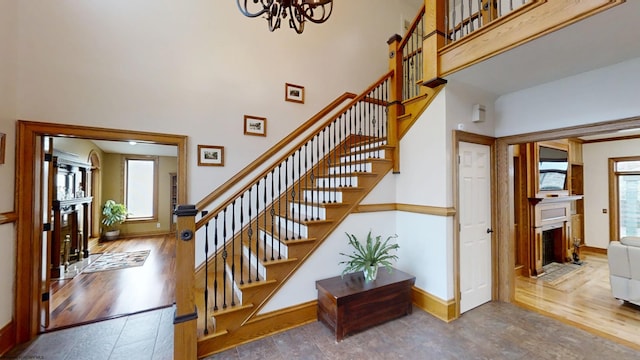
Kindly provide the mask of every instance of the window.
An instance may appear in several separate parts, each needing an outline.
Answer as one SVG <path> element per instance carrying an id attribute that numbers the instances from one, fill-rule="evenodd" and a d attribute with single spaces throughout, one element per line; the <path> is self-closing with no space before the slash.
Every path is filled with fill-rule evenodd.
<path id="1" fill-rule="evenodd" d="M 131 220 L 149 220 L 157 218 L 157 158 L 151 157 L 127 157 L 125 160 L 125 203 L 129 214 L 127 218 Z"/>
<path id="2" fill-rule="evenodd" d="M 615 240 L 625 236 L 640 236 L 640 157 L 610 159 L 610 167 L 612 171 L 612 182 L 613 187 L 611 194 L 614 198 L 612 202 L 612 217 L 611 226 L 614 231 L 612 231 L 612 239 Z"/>

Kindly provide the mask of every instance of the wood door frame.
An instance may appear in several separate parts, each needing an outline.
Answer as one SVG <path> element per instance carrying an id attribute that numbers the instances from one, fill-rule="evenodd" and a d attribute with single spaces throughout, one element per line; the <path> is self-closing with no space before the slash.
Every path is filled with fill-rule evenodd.
<path id="1" fill-rule="evenodd" d="M 23 343 L 35 337 L 39 330 L 40 284 L 41 248 L 38 244 L 41 228 L 37 193 L 39 186 L 35 166 L 38 154 L 37 139 L 42 136 L 63 136 L 83 139 L 124 141 L 135 140 L 142 142 L 177 146 L 178 152 L 177 158 L 178 190 L 178 203 L 183 204 L 187 201 L 186 179 L 187 175 L 187 136 L 125 130 L 18 120 L 16 126 L 16 202 L 18 219 L 16 233 L 16 270 L 15 305 L 16 343 Z"/>
<path id="2" fill-rule="evenodd" d="M 495 199 L 496 189 L 495 181 L 496 177 L 495 154 L 496 139 L 492 137 L 467 132 L 458 130 L 453 130 L 453 154 L 452 158 L 453 164 L 452 168 L 453 172 L 452 178 L 453 182 L 453 201 L 454 205 L 457 210 L 454 216 L 454 228 L 457 227 L 453 233 L 453 240 L 454 284 L 455 318 L 460 316 L 461 293 L 460 286 L 460 206 L 459 198 L 460 194 L 459 181 L 459 164 L 458 160 L 460 151 L 460 142 L 490 146 L 490 173 L 491 199 Z M 497 285 L 498 277 L 496 236 L 495 232 L 491 235 L 492 251 L 492 299 L 495 300 L 497 296 Z M 496 208 L 495 202 L 491 202 L 491 226 L 495 230 Z"/>
<path id="3" fill-rule="evenodd" d="M 513 209 L 513 204 L 510 194 L 512 186 L 509 171 L 512 162 L 509 156 L 509 146 L 519 144 L 542 141 L 551 140 L 609 133 L 621 130 L 640 128 L 640 116 L 588 124 L 501 137 L 496 140 L 496 168 L 497 176 L 496 181 L 497 191 L 496 195 L 497 203 L 497 225 L 495 233 L 497 239 L 498 271 L 498 301 L 513 302 L 515 298 L 515 241 L 512 217 Z"/>

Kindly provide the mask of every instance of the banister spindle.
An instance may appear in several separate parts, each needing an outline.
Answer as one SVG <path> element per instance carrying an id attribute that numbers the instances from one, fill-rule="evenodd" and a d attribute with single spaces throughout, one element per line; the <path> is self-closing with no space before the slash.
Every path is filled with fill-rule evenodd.
<path id="1" fill-rule="evenodd" d="M 265 174 L 264 178 L 263 197 L 264 214 L 263 215 L 264 221 L 263 219 L 264 230 L 262 231 L 263 235 L 263 261 L 267 262 L 267 232 L 266 234 L 267 227 L 267 188 L 268 184 L 267 183 L 267 177 Z"/>
<path id="2" fill-rule="evenodd" d="M 304 176 L 304 188 L 308 190 L 308 176 L 306 176 L 308 169 L 308 143 L 305 143 L 304 148 L 304 158 L 305 156 L 304 163 L 304 174 L 306 175 L 302 175 L 300 176 Z M 305 221 L 309 221 L 308 214 L 308 203 L 307 198 L 308 197 L 304 196 L 305 214 Z"/>
<path id="3" fill-rule="evenodd" d="M 252 192 L 253 186 L 250 186 L 248 192 L 248 227 L 247 231 L 248 241 L 248 255 L 249 266 L 248 283 L 252 283 L 251 271 L 250 267 L 251 263 L 252 245 L 252 241 L 253 229 L 251 225 L 252 221 L 252 206 L 251 202 L 252 200 Z"/>
<path id="4" fill-rule="evenodd" d="M 281 207 L 282 193 L 281 189 L 282 181 L 282 176 L 281 172 L 282 168 L 282 163 L 278 164 L 278 236 L 280 239 L 282 227 L 281 226 L 281 216 L 282 218 Z M 278 241 L 278 259 L 281 259 L 281 241 Z"/>
<path id="5" fill-rule="evenodd" d="M 271 200 L 270 198 L 271 206 L 270 214 L 271 218 L 271 260 L 274 260 L 274 239 L 275 235 L 274 231 L 275 223 L 275 208 L 274 187 L 274 183 L 275 169 L 272 169 L 271 174 Z M 266 235 L 266 230 L 265 233 Z"/>
<path id="6" fill-rule="evenodd" d="M 256 239 L 255 244 L 255 281 L 258 282 L 260 281 L 259 274 L 259 233 L 260 235 L 259 228 L 259 215 L 260 211 L 259 200 L 260 178 L 258 181 L 255 186 L 256 186 L 256 196 L 255 203 L 256 207 L 255 224 Z"/>
<path id="7" fill-rule="evenodd" d="M 240 228 L 240 251 L 241 249 L 240 258 L 240 284 L 243 285 L 244 283 L 243 266 L 244 268 L 243 258 L 244 260 L 243 251 L 242 251 L 244 244 L 243 232 L 242 230 L 244 227 L 244 193 L 240 195 Z"/>
<path id="8" fill-rule="evenodd" d="M 214 311 L 218 311 L 218 301 L 217 297 L 218 293 L 218 254 L 217 256 L 218 250 L 218 214 L 216 214 L 214 218 L 214 270 Z"/>
<path id="9" fill-rule="evenodd" d="M 235 282 L 235 249 L 236 245 L 235 240 L 236 242 L 235 233 L 235 206 L 236 200 L 234 199 L 231 205 L 232 212 L 231 225 L 231 239 L 232 237 L 231 246 L 232 253 L 231 266 L 231 284 L 233 285 Z M 231 306 L 235 306 L 235 297 L 233 292 L 231 292 Z M 225 238 L 226 240 L 226 235 Z"/>
<path id="10" fill-rule="evenodd" d="M 227 288 L 226 284 L 227 278 L 227 258 L 228 254 L 226 246 L 227 235 L 226 230 L 226 226 L 227 222 L 226 218 L 227 208 L 225 207 L 223 214 L 223 245 L 222 249 L 223 249 L 222 253 L 223 263 L 223 309 L 227 309 L 227 291 L 226 293 Z"/>
<path id="11" fill-rule="evenodd" d="M 298 182 L 298 212 L 297 216 L 298 218 L 296 222 L 298 223 L 298 239 L 302 238 L 301 237 L 301 226 L 302 221 L 301 210 L 302 202 L 300 197 L 304 196 L 303 195 L 303 192 L 301 187 L 302 183 L 300 176 L 301 176 L 301 161 L 302 153 L 301 155 L 302 147 L 298 148 L 298 170 L 297 175 L 298 179 L 297 184 Z"/>
<path id="12" fill-rule="evenodd" d="M 208 315 L 208 290 L 209 286 L 208 281 L 208 270 L 209 258 L 208 254 L 209 248 L 209 222 L 206 222 L 204 227 L 205 229 L 205 272 L 204 295 L 204 303 L 205 309 L 204 313 Z M 208 328 L 208 316 L 204 316 L 204 333 L 205 335 L 209 333 Z M 201 212 L 201 216 L 204 217 L 208 213 L 206 210 Z"/>
<path id="13" fill-rule="evenodd" d="M 289 159 L 288 156 L 285 160 L 285 240 L 289 239 L 288 234 L 289 236 L 288 229 L 288 219 L 289 219 L 288 215 L 290 210 L 289 205 L 289 200 L 287 192 L 288 192 L 288 163 Z"/>

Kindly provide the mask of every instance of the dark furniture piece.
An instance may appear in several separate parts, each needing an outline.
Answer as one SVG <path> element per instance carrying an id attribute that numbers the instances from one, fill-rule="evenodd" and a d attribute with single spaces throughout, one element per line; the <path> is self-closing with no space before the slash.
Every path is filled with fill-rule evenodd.
<path id="1" fill-rule="evenodd" d="M 368 283 L 364 282 L 364 273 L 360 272 L 335 277 L 317 281 L 316 286 L 318 293 L 318 304 L 317 313 L 318 319 L 324 323 L 335 332 L 337 342 L 341 341 L 344 336 L 401 316 L 412 313 L 411 289 L 415 282 L 415 277 L 395 269 L 390 275 L 386 269 L 382 268 L 378 270 L 377 280 Z"/>

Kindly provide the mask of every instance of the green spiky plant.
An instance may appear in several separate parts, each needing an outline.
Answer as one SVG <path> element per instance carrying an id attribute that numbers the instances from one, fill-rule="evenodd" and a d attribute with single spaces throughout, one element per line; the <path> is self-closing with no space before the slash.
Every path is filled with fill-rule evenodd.
<path id="1" fill-rule="evenodd" d="M 394 254 L 390 254 L 391 251 L 399 249 L 398 243 L 389 244 L 389 240 L 397 238 L 397 235 L 390 236 L 384 241 L 381 240 L 382 236 L 379 235 L 373 238 L 370 230 L 367 236 L 366 242 L 364 245 L 359 242 L 355 235 L 346 233 L 349 243 L 354 249 L 352 254 L 339 253 L 339 254 L 350 258 L 339 263 L 346 265 L 341 275 L 343 276 L 348 273 L 363 270 L 368 267 L 375 267 L 384 266 L 390 274 L 392 272 L 391 261 L 397 261 L 398 257 Z"/>

